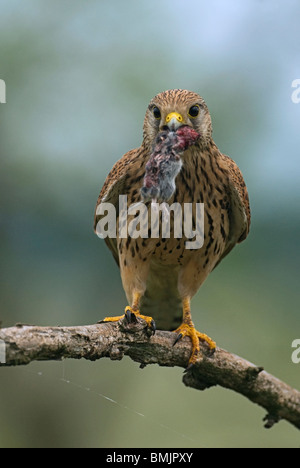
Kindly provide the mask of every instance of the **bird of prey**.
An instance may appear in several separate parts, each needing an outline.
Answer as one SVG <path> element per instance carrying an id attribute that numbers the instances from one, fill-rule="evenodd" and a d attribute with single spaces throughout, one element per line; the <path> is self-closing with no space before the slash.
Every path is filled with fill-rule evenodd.
<path id="1" fill-rule="evenodd" d="M 178 89 L 173 89 L 158 94 L 151 101 L 146 112 L 143 129 L 143 140 L 141 146 L 126 153 L 114 166 L 106 179 L 98 199 L 95 216 L 95 231 L 100 218 L 97 208 L 102 202 L 111 203 L 116 209 L 118 226 L 119 218 L 119 195 L 127 195 L 128 205 L 137 204 L 144 200 L 150 210 L 153 201 L 166 201 L 171 205 L 178 202 L 183 208 L 185 203 L 204 204 L 204 241 L 198 249 L 186 249 L 186 237 L 163 237 L 161 233 L 159 238 L 145 237 L 120 237 L 118 231 L 115 238 L 106 237 L 106 242 L 119 266 L 123 285 L 129 305 L 125 308 L 125 315 L 129 321 L 137 316 L 144 319 L 149 330 L 155 331 L 155 324 L 159 329 L 175 331 L 174 343 L 185 336 L 190 337 L 192 345 L 188 368 L 195 364 L 200 351 L 200 342 L 206 342 L 213 353 L 216 343 L 205 334 L 196 330 L 191 317 L 191 300 L 210 273 L 233 248 L 248 236 L 250 225 L 250 209 L 247 188 L 240 170 L 233 160 L 220 152 L 213 140 L 211 116 L 203 98 L 195 92 Z M 197 137 L 186 137 L 180 147 L 179 132 L 185 135 L 193 130 Z M 123 316 L 107 317 L 103 321 L 117 321 Z"/>

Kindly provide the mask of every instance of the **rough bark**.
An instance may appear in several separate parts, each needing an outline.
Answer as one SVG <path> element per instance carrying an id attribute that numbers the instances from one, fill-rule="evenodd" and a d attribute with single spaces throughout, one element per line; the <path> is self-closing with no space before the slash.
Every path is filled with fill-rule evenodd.
<path id="1" fill-rule="evenodd" d="M 184 338 L 173 347 L 174 336 L 172 332 L 157 331 L 154 335 L 150 336 L 148 331 L 144 327 L 145 323 L 139 318 L 136 323 L 128 324 L 126 320 L 114 323 L 103 323 L 85 326 L 61 327 L 43 327 L 20 325 L 0 330 L 0 366 L 9 366 L 26 365 L 33 361 L 48 360 L 58 360 L 65 358 L 96 360 L 104 357 L 108 357 L 113 360 L 120 360 L 125 355 L 138 362 L 144 367 L 149 364 L 157 364 L 161 366 L 178 366 L 186 369 L 191 351 L 191 346 L 189 338 Z M 203 344 L 203 352 L 195 366 L 184 373 L 183 381 L 186 386 L 201 390 L 217 385 L 236 391 L 266 409 L 265 427 L 269 428 L 281 419 L 285 419 L 300 430 L 300 392 L 294 389 L 266 372 L 261 368 L 240 357 L 220 348 L 210 357 Z"/>

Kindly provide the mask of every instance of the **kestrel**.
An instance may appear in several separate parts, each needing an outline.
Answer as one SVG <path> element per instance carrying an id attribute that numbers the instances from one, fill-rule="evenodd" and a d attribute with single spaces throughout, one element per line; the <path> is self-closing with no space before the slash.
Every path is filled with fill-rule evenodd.
<path id="1" fill-rule="evenodd" d="M 216 346 L 215 342 L 205 334 L 196 330 L 191 317 L 191 300 L 210 273 L 233 248 L 248 236 L 250 225 L 250 209 L 247 188 L 240 170 L 234 161 L 221 153 L 213 140 L 211 117 L 207 106 L 201 95 L 185 90 L 175 89 L 160 93 L 151 100 L 146 112 L 143 129 L 143 140 L 141 146 L 126 153 L 114 166 L 109 174 L 99 195 L 95 216 L 95 231 L 100 218 L 96 211 L 101 202 L 112 203 L 116 209 L 118 227 L 119 219 L 119 195 L 127 195 L 128 205 L 145 201 L 150 211 L 151 197 L 158 201 L 167 201 L 169 205 L 179 203 L 183 208 L 185 203 L 204 203 L 204 243 L 197 249 L 186 249 L 186 236 L 165 238 L 160 234 L 160 238 L 120 237 L 118 228 L 116 238 L 105 237 L 106 242 L 119 266 L 123 285 L 129 305 L 125 308 L 125 315 L 129 321 L 138 316 L 146 321 L 147 327 L 155 333 L 155 325 L 162 330 L 174 330 L 176 334 L 174 343 L 184 336 L 191 337 L 192 349 L 188 368 L 194 364 L 200 351 L 200 341 L 207 343 L 212 352 Z M 123 316 L 105 318 L 104 321 L 117 321 Z M 180 147 L 180 131 L 185 139 Z M 193 131 L 196 137 L 184 136 Z"/>

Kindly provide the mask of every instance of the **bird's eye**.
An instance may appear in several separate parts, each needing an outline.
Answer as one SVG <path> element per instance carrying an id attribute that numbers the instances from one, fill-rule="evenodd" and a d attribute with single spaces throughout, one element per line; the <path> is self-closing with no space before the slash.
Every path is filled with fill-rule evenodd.
<path id="1" fill-rule="evenodd" d="M 161 113 L 158 107 L 154 106 L 152 110 L 153 114 L 155 118 L 156 119 L 160 119 L 161 117 Z"/>
<path id="2" fill-rule="evenodd" d="M 193 106 L 189 109 L 189 116 L 193 118 L 197 117 L 199 114 L 200 110 L 200 106 L 198 104 Z"/>

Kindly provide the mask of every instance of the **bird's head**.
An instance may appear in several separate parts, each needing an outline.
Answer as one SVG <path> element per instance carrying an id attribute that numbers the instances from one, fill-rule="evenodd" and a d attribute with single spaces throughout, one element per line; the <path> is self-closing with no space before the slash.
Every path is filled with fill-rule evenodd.
<path id="1" fill-rule="evenodd" d="M 159 132 L 165 129 L 177 130 L 181 126 L 186 125 L 192 128 L 200 134 L 200 141 L 204 146 L 211 139 L 212 129 L 211 117 L 206 104 L 202 97 L 196 93 L 185 90 L 176 89 L 163 92 L 154 97 L 151 101 L 147 109 L 145 118 L 143 131 L 144 135 L 144 141 L 147 146 L 152 147 Z"/>

